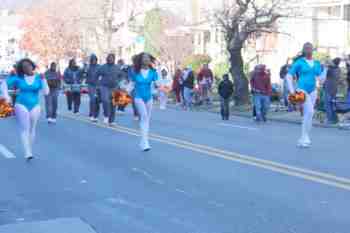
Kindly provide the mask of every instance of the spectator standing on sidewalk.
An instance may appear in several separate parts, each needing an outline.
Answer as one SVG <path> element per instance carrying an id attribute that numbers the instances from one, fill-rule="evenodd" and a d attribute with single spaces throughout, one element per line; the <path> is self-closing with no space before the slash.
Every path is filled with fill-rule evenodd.
<path id="1" fill-rule="evenodd" d="M 330 124 L 336 124 L 338 120 L 337 119 L 337 115 L 334 108 L 334 104 L 333 104 L 336 98 L 338 90 L 338 84 L 340 80 L 341 71 L 339 67 L 341 60 L 340 58 L 336 58 L 331 61 L 331 62 L 328 67 L 327 75 L 326 80 L 323 87 L 324 89 L 324 102 L 327 115 L 327 123 Z"/>
<path id="2" fill-rule="evenodd" d="M 185 69 L 185 70 L 182 77 L 183 85 L 183 86 L 184 106 L 185 110 L 191 110 L 192 108 L 192 101 L 194 85 L 194 78 L 195 80 L 194 73 L 191 67 L 189 67 Z"/>
<path id="3" fill-rule="evenodd" d="M 347 101 L 350 102 L 350 55 L 348 55 L 348 60 L 346 61 L 347 73 L 347 84 L 348 88 L 347 91 Z"/>
<path id="4" fill-rule="evenodd" d="M 230 112 L 230 101 L 232 97 L 234 89 L 234 87 L 233 82 L 229 79 L 229 75 L 227 74 L 226 73 L 223 77 L 223 81 L 221 81 L 218 87 L 218 92 L 220 96 L 221 106 L 221 112 L 222 120 L 229 120 Z"/>
<path id="5" fill-rule="evenodd" d="M 200 94 L 201 98 L 200 98 L 202 103 L 210 104 L 210 94 L 212 86 L 214 80 L 214 76 L 212 70 L 210 69 L 208 64 L 205 64 L 198 74 L 197 81 L 199 85 Z"/>
<path id="6" fill-rule="evenodd" d="M 256 116 L 257 122 L 261 122 L 262 121 L 266 122 L 267 119 L 266 116 L 268 112 L 272 90 L 271 81 L 269 74 L 266 71 L 266 66 L 264 65 L 259 65 L 251 80 L 251 87 L 253 95 L 255 109 L 256 111 Z"/>
<path id="7" fill-rule="evenodd" d="M 172 89 L 175 95 L 176 100 L 176 104 L 181 104 L 181 83 L 182 73 L 181 69 L 177 69 L 174 76 L 173 80 Z"/>
<path id="8" fill-rule="evenodd" d="M 49 94 L 45 96 L 46 116 L 48 123 L 56 123 L 57 116 L 58 100 L 59 93 L 61 86 L 61 76 L 59 72 L 57 70 L 57 64 L 54 62 L 50 64 L 50 68 L 46 71 L 44 75 L 47 81 L 49 89 Z"/>
<path id="9" fill-rule="evenodd" d="M 288 108 L 288 112 L 292 112 L 293 110 L 293 105 L 290 104 L 288 100 L 289 92 L 288 87 L 288 83 L 286 77 L 290 68 L 289 59 L 288 59 L 285 65 L 282 66 L 280 70 L 280 79 L 282 80 L 283 86 L 283 98 L 284 106 Z"/>

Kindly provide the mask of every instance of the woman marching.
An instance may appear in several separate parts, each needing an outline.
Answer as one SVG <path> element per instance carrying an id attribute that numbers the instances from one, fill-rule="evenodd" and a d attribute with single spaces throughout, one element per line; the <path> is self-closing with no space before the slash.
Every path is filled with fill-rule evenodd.
<path id="1" fill-rule="evenodd" d="M 140 146 L 143 151 L 149 151 L 151 148 L 149 142 L 149 132 L 151 113 L 153 102 L 152 97 L 152 93 L 151 89 L 153 84 L 158 80 L 158 75 L 157 70 L 152 67 L 155 62 L 155 58 L 149 54 L 145 53 L 141 53 L 135 57 L 134 62 L 134 68 L 131 74 L 131 78 L 135 85 L 134 94 L 134 101 L 140 118 L 140 122 L 141 138 Z"/>
<path id="2" fill-rule="evenodd" d="M 314 49 L 312 43 L 305 43 L 303 47 L 302 54 L 299 58 L 295 60 L 288 72 L 287 78 L 288 86 L 291 95 L 295 95 L 296 91 L 305 94 L 305 100 L 303 104 L 303 110 L 302 133 L 301 137 L 298 142 L 298 147 L 306 148 L 311 146 L 311 142 L 309 134 L 312 128 L 312 124 L 314 112 L 314 106 L 316 102 L 317 96 L 317 92 L 316 88 L 317 78 L 324 79 L 324 75 L 322 67 L 320 62 L 313 59 L 313 51 Z M 293 83 L 293 77 L 297 75 L 298 73 L 299 77 L 297 84 L 297 90 L 295 90 Z"/>
<path id="3" fill-rule="evenodd" d="M 32 60 L 26 58 L 21 60 L 17 65 L 17 75 L 8 77 L 6 81 L 2 83 L 1 87 L 4 99 L 8 102 L 10 102 L 10 99 L 8 91 L 9 87 L 12 90 L 15 86 L 19 92 L 16 100 L 15 109 L 16 118 L 19 125 L 20 130 L 20 134 L 24 149 L 26 159 L 30 160 L 34 158 L 32 151 L 32 147 L 34 142 L 37 122 L 40 116 L 41 110 L 39 100 L 39 94 L 41 90 L 45 95 L 49 95 L 49 88 L 47 82 L 43 77 L 35 73 L 36 66 Z"/>

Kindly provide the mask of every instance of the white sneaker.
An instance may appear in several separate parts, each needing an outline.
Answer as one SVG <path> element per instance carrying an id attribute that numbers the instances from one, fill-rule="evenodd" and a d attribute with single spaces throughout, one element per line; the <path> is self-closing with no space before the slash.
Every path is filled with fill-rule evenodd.
<path id="1" fill-rule="evenodd" d="M 307 148 L 311 147 L 311 141 L 303 140 L 299 140 L 297 144 L 297 147 L 302 148 Z"/>
<path id="2" fill-rule="evenodd" d="M 93 122 L 94 122 L 95 118 L 94 117 L 90 117 L 90 121 Z"/>
<path id="3" fill-rule="evenodd" d="M 56 119 L 52 118 L 51 121 L 51 123 L 55 123 L 54 124 L 58 121 Z"/>
<path id="4" fill-rule="evenodd" d="M 140 144 L 140 147 L 142 151 L 147 152 L 151 150 L 151 146 L 150 146 L 148 141 L 146 140 L 147 141 L 142 140 Z"/>
<path id="5" fill-rule="evenodd" d="M 109 123 L 109 119 L 105 117 L 103 120 L 103 122 L 104 124 L 108 124 Z"/>
<path id="6" fill-rule="evenodd" d="M 48 118 L 47 121 L 49 124 L 52 123 L 52 118 Z"/>
<path id="7" fill-rule="evenodd" d="M 109 124 L 110 127 L 115 127 L 117 124 L 114 122 L 110 123 Z"/>
<path id="8" fill-rule="evenodd" d="M 139 117 L 135 116 L 134 119 L 134 121 L 139 121 Z"/>
<path id="9" fill-rule="evenodd" d="M 97 123 L 98 123 L 98 118 L 94 118 L 93 117 L 92 122 Z"/>
<path id="10" fill-rule="evenodd" d="M 125 112 L 121 111 L 117 111 L 117 114 L 120 115 L 125 115 Z"/>

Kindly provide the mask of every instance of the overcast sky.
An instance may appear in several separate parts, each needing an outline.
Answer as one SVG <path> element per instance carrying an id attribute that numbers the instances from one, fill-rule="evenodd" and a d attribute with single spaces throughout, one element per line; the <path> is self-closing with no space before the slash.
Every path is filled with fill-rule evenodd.
<path id="1" fill-rule="evenodd" d="M 32 3 L 40 1 L 38 0 L 0 0 L 0 8 L 11 8 L 23 6 L 27 6 L 31 4 Z"/>

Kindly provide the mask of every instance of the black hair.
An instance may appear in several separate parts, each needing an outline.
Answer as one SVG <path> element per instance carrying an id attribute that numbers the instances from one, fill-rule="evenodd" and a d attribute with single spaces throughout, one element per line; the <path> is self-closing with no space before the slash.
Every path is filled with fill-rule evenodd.
<path id="1" fill-rule="evenodd" d="M 227 73 L 223 75 L 223 79 L 224 79 L 228 78 L 229 80 L 229 73 L 228 75 Z"/>
<path id="2" fill-rule="evenodd" d="M 334 65 L 338 67 L 339 66 L 341 62 L 341 58 L 337 57 L 338 58 L 335 58 L 331 61 L 335 64 Z"/>
<path id="3" fill-rule="evenodd" d="M 16 65 L 16 69 L 17 75 L 23 77 L 25 75 L 23 67 L 23 64 L 26 62 L 32 65 L 33 70 L 37 69 L 36 68 L 36 65 L 32 60 L 28 58 L 23 58 L 25 59 L 21 59 Z"/>
<path id="4" fill-rule="evenodd" d="M 154 63 L 155 63 L 156 59 L 155 57 L 148 53 L 143 52 L 139 54 L 134 57 L 133 62 L 134 68 L 136 72 L 136 73 L 140 73 L 142 66 L 142 60 L 144 55 L 146 55 L 150 56 L 151 62 Z M 153 69 L 153 67 L 151 64 L 149 68 Z"/>

